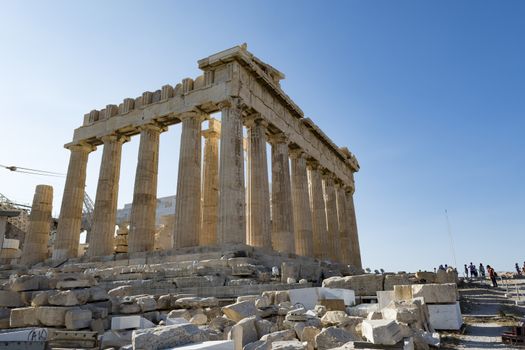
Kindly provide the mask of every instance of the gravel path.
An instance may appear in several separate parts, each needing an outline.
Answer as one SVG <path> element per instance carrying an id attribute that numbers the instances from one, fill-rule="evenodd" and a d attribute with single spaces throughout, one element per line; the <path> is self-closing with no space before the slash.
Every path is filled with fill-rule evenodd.
<path id="1" fill-rule="evenodd" d="M 460 288 L 461 301 L 461 305 L 465 326 L 463 334 L 445 334 L 443 338 L 443 344 L 442 348 L 455 349 L 512 349 L 513 347 L 503 344 L 501 340 L 501 334 L 505 331 L 510 330 L 510 326 L 515 325 L 518 319 L 523 319 L 525 312 L 524 306 L 516 306 L 515 301 L 516 295 L 510 295 L 511 299 L 505 296 L 507 290 L 505 284 L 503 287 L 493 288 L 486 282 L 474 281 Z M 525 286 L 525 282 L 519 281 L 522 291 Z"/>

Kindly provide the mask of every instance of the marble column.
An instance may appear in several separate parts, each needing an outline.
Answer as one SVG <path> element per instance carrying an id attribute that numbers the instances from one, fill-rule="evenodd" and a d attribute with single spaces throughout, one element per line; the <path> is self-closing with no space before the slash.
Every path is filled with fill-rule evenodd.
<path id="1" fill-rule="evenodd" d="M 48 259 L 48 242 L 50 233 L 53 193 L 53 187 L 46 185 L 37 185 L 36 188 L 29 218 L 29 225 L 25 237 L 22 255 L 20 261 L 21 264 L 30 266 Z"/>
<path id="2" fill-rule="evenodd" d="M 337 207 L 334 183 L 334 178 L 332 174 L 326 171 L 322 175 L 323 179 L 326 215 L 328 238 L 327 240 L 328 244 L 328 256 L 331 261 L 340 261 L 339 254 L 339 233 L 337 211 Z"/>
<path id="3" fill-rule="evenodd" d="M 178 179 L 176 197 L 176 213 L 174 234 L 173 236 L 175 248 L 198 246 L 199 242 L 199 235 L 201 223 L 201 124 L 205 117 L 204 115 L 189 114 L 181 117 L 182 125 L 181 142 L 179 160 Z"/>
<path id="4" fill-rule="evenodd" d="M 114 250 L 114 241 L 120 172 L 122 145 L 129 138 L 119 135 L 108 135 L 101 138 L 104 144 L 94 207 L 93 225 L 87 256 L 104 256 L 113 254 Z"/>
<path id="5" fill-rule="evenodd" d="M 362 269 L 362 263 L 361 259 L 360 248 L 357 226 L 355 209 L 353 197 L 354 190 L 353 187 L 347 187 L 346 194 L 346 206 L 348 222 L 349 231 L 350 249 L 350 264 L 358 269 Z"/>
<path id="6" fill-rule="evenodd" d="M 304 256 L 313 256 L 312 214 L 311 214 L 307 172 L 306 157 L 303 151 L 296 149 L 291 151 L 290 150 L 291 166 L 292 200 L 293 206 L 293 213 L 295 233 L 295 250 L 296 254 Z"/>
<path id="7" fill-rule="evenodd" d="M 62 259 L 76 257 L 78 256 L 80 234 L 85 188 L 87 162 L 89 153 L 95 150 L 95 147 L 87 144 L 82 144 L 68 147 L 71 152 L 60 212 L 58 225 L 53 248 L 52 259 Z"/>
<path id="8" fill-rule="evenodd" d="M 295 246 L 291 187 L 289 164 L 289 158 L 288 143 L 284 134 L 277 134 L 271 136 L 269 140 L 272 146 L 272 204 L 271 208 L 272 218 L 272 245 L 274 250 L 282 252 L 295 253 Z"/>
<path id="9" fill-rule="evenodd" d="M 248 131 L 249 152 L 248 193 L 248 208 L 250 220 L 250 226 L 248 232 L 247 243 L 252 246 L 272 248 L 271 234 L 270 211 L 270 200 L 268 174 L 266 143 L 266 134 L 267 122 L 258 116 L 253 116 L 245 121 Z"/>
<path id="10" fill-rule="evenodd" d="M 208 129 L 201 133 L 205 139 L 204 150 L 203 179 L 202 194 L 203 198 L 202 207 L 202 225 L 199 240 L 199 245 L 213 245 L 217 243 L 218 204 L 219 200 L 219 152 L 220 122 L 215 119 L 210 119 Z"/>
<path id="11" fill-rule="evenodd" d="M 340 181 L 336 181 L 335 185 L 337 205 L 337 209 L 338 223 L 340 244 L 338 245 L 340 253 L 340 261 L 346 264 L 350 264 L 350 258 L 351 254 L 350 249 L 350 240 L 349 233 L 347 212 L 346 205 L 346 196 L 344 187 Z"/>
<path id="12" fill-rule="evenodd" d="M 310 204 L 312 215 L 313 254 L 316 259 L 328 259 L 327 225 L 326 220 L 325 206 L 322 181 L 319 164 L 313 160 L 309 160 L 307 163 L 307 167 L 309 171 L 309 180 Z"/>
<path id="13" fill-rule="evenodd" d="M 128 236 L 128 253 L 150 251 L 154 250 L 156 222 L 157 192 L 159 147 L 160 132 L 166 130 L 157 125 L 151 124 L 147 124 L 140 127 L 140 140 L 137 163 L 133 199 L 130 218 L 130 226 Z"/>
<path id="14" fill-rule="evenodd" d="M 242 111 L 236 100 L 220 104 L 222 116 L 221 121 L 220 156 L 219 175 L 219 221 L 217 237 L 219 244 L 230 243 L 246 243 L 246 219 L 245 196 L 243 136 Z"/>

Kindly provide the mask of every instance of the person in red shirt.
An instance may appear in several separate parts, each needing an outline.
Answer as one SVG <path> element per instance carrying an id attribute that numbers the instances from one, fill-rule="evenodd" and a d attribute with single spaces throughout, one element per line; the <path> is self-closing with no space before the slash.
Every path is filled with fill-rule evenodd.
<path id="1" fill-rule="evenodd" d="M 487 265 L 487 271 L 492 282 L 493 287 L 498 287 L 496 279 L 497 275 L 497 274 L 493 268 L 489 265 Z"/>

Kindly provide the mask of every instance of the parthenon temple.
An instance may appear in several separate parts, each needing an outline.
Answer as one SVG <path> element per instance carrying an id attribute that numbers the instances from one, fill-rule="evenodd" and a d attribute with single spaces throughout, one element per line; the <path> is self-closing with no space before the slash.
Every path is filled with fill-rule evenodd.
<path id="1" fill-rule="evenodd" d="M 113 255 L 122 145 L 132 137 L 139 134 L 140 140 L 128 237 L 128 253 L 149 252 L 154 249 L 155 217 L 158 169 L 159 137 L 170 125 L 182 124 L 176 198 L 173 246 L 165 249 L 232 244 L 245 244 L 277 251 L 328 260 L 362 268 L 353 197 L 355 188 L 354 175 L 360 168 L 356 158 L 346 147 L 338 147 L 291 99 L 279 86 L 284 74 L 256 57 L 242 44 L 197 61 L 203 74 L 193 79 L 187 78 L 174 86 L 166 85 L 154 92 L 147 91 L 137 98 L 126 98 L 119 104 L 109 104 L 104 109 L 91 111 L 84 116 L 83 124 L 74 131 L 73 140 L 64 146 L 71 152 L 52 257 L 58 259 L 78 257 L 87 163 L 90 154 L 103 144 L 102 158 L 94 207 L 94 219 L 87 252 L 88 257 Z M 271 145 L 271 164 L 267 165 L 267 142 Z M 217 112 L 221 113 L 220 121 L 210 116 Z"/>

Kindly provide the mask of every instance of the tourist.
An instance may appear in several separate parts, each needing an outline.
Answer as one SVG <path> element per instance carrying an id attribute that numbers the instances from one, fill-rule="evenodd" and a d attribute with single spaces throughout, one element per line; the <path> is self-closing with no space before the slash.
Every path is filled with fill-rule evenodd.
<path id="1" fill-rule="evenodd" d="M 475 265 L 471 262 L 469 267 L 470 271 L 471 278 L 476 278 L 478 275 L 477 270 Z"/>
<path id="2" fill-rule="evenodd" d="M 521 276 L 521 271 L 519 266 L 518 263 L 515 263 L 515 268 L 517 272 L 517 275 Z"/>
<path id="3" fill-rule="evenodd" d="M 467 264 L 465 264 L 464 267 L 465 278 L 468 278 L 469 274 L 469 270 L 467 266 Z"/>
<path id="4" fill-rule="evenodd" d="M 443 265 L 439 265 L 438 270 L 445 270 L 444 266 Z"/>
<path id="5" fill-rule="evenodd" d="M 497 275 L 497 274 L 493 268 L 489 265 L 487 265 L 487 271 L 491 280 L 493 287 L 498 287 L 496 279 Z"/>
<path id="6" fill-rule="evenodd" d="M 479 266 L 479 272 L 482 278 L 485 278 L 486 277 L 485 273 L 485 269 L 482 263 L 480 263 Z"/>
<path id="7" fill-rule="evenodd" d="M 523 264 L 522 271 L 525 276 L 525 261 Z"/>

